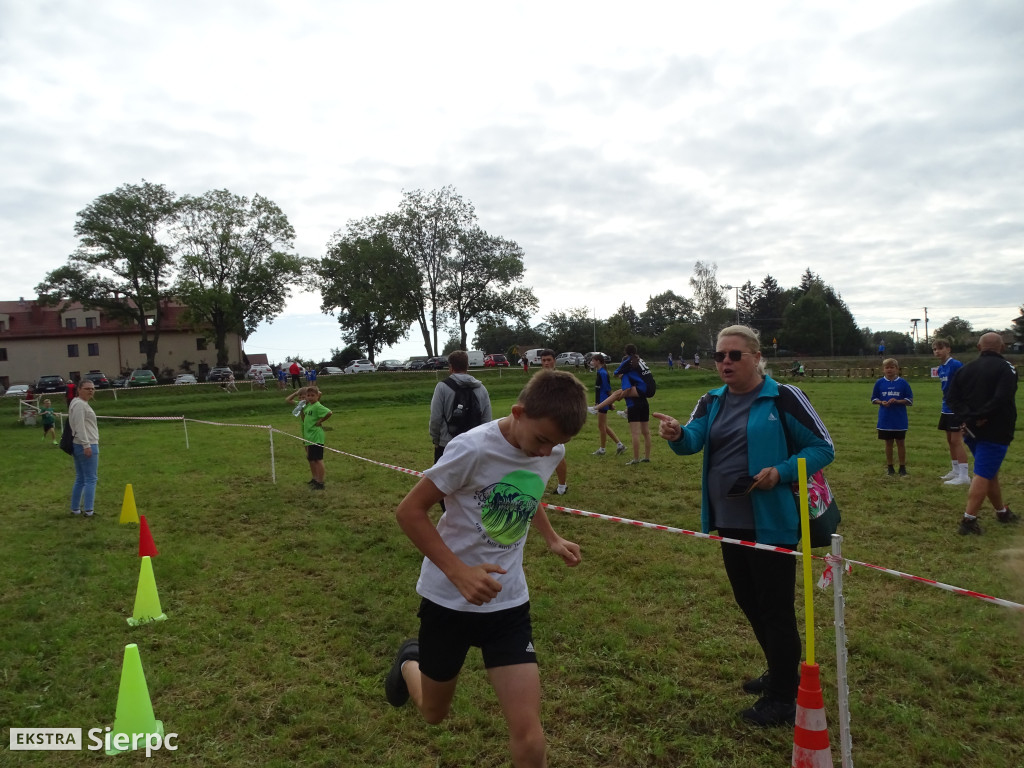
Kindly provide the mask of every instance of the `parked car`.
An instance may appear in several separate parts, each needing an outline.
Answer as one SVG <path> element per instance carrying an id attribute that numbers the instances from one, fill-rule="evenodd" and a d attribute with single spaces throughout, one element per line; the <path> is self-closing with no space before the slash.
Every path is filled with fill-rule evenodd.
<path id="1" fill-rule="evenodd" d="M 467 350 L 468 363 L 469 367 L 482 367 L 484 364 L 484 353 L 479 350 Z"/>
<path id="2" fill-rule="evenodd" d="M 250 379 L 255 378 L 256 371 L 261 371 L 263 374 L 265 379 L 272 379 L 276 377 L 271 366 L 266 364 L 252 364 L 245 375 L 245 378 Z"/>
<path id="3" fill-rule="evenodd" d="M 510 363 L 504 354 L 489 354 L 484 357 L 484 367 L 509 367 Z"/>
<path id="4" fill-rule="evenodd" d="M 447 370 L 449 366 L 447 358 L 435 356 L 436 357 L 429 357 L 425 362 L 423 368 L 425 370 Z"/>
<path id="5" fill-rule="evenodd" d="M 570 365 L 579 367 L 584 364 L 584 355 L 577 352 L 562 352 L 556 356 L 556 366 Z"/>
<path id="6" fill-rule="evenodd" d="M 331 366 L 326 366 L 320 371 L 318 375 L 321 376 L 342 375 L 346 372 L 342 368 Z"/>
<path id="7" fill-rule="evenodd" d="M 10 386 L 2 396 L 7 397 L 26 398 L 29 392 L 29 386 L 22 384 L 16 384 Z"/>
<path id="8" fill-rule="evenodd" d="M 232 373 L 231 369 L 228 367 L 216 367 L 211 369 L 207 375 L 206 382 L 214 382 L 227 381 Z"/>
<path id="9" fill-rule="evenodd" d="M 527 360 L 530 365 L 541 365 L 540 353 L 545 350 L 542 348 L 538 348 L 536 349 L 531 349 L 522 354 Z"/>
<path id="10" fill-rule="evenodd" d="M 198 383 L 196 377 L 190 373 L 182 373 L 175 378 L 174 385 L 193 385 Z"/>
<path id="11" fill-rule="evenodd" d="M 426 359 L 419 359 L 417 360 L 411 359 L 404 364 L 403 368 L 408 371 L 419 370 L 423 370 L 426 363 Z"/>
<path id="12" fill-rule="evenodd" d="M 345 368 L 343 373 L 348 374 L 367 372 L 374 372 L 376 369 L 375 365 L 370 361 L 365 359 L 359 360 L 352 360 Z"/>
<path id="13" fill-rule="evenodd" d="M 64 393 L 66 389 L 66 383 L 62 376 L 56 375 L 44 375 L 39 378 L 32 390 L 38 394 L 47 393 Z"/>
<path id="14" fill-rule="evenodd" d="M 157 385 L 158 381 L 153 372 L 147 369 L 137 369 L 132 371 L 126 382 L 126 386 L 146 386 Z"/>
<path id="15" fill-rule="evenodd" d="M 404 365 L 403 361 L 395 360 L 385 360 L 378 363 L 376 370 L 379 371 L 398 371 L 403 369 Z"/>
<path id="16" fill-rule="evenodd" d="M 115 388 L 122 388 L 126 386 L 127 379 L 123 377 L 119 377 L 112 381 L 112 386 Z"/>
<path id="17" fill-rule="evenodd" d="M 92 370 L 82 376 L 82 380 L 92 381 L 96 389 L 110 388 L 113 386 L 111 381 L 101 372 L 96 370 Z"/>

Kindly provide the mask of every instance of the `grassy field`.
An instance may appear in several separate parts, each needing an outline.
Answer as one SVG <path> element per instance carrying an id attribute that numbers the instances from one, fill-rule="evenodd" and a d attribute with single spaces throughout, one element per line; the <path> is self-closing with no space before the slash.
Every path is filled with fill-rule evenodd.
<path id="1" fill-rule="evenodd" d="M 326 492 L 307 491 L 308 468 L 298 443 L 275 434 L 276 484 L 272 482 L 268 431 L 191 423 L 172 422 L 103 421 L 97 519 L 72 519 L 66 512 L 73 472 L 69 458 L 16 420 L 15 403 L 0 400 L 0 475 L 4 503 L 0 541 L 0 724 L 14 726 L 103 728 L 113 723 L 124 645 L 138 642 L 156 716 L 180 738 L 177 752 L 156 753 L 151 762 L 204 766 L 508 766 L 504 724 L 476 653 L 471 654 L 448 722 L 425 727 L 410 706 L 396 711 L 383 700 L 382 679 L 398 642 L 417 631 L 415 585 L 421 558 L 396 527 L 393 510 L 416 478 L 357 458 L 328 454 Z M 716 543 L 552 511 L 555 528 L 583 546 L 584 564 L 568 570 L 532 536 L 525 553 L 544 691 L 543 709 L 551 766 L 781 766 L 789 764 L 793 731 L 743 726 L 736 713 L 751 703 L 738 684 L 763 670 L 757 645 L 731 597 Z M 853 748 L 857 765 L 1016 768 L 1024 763 L 1024 616 L 1014 611 L 857 567 L 846 583 Z M 943 487 L 938 478 L 950 465 L 937 429 L 938 383 L 917 379 L 908 445 L 910 478 L 886 479 L 868 381 L 807 380 L 802 383 L 833 434 L 838 456 L 828 475 L 843 509 L 846 556 L 1024 603 L 1020 558 L 1023 531 L 999 526 L 986 509 L 984 537 L 959 537 L 955 531 L 966 489 Z M 334 417 L 327 424 L 327 445 L 376 461 L 422 470 L 433 458 L 425 423 L 435 374 L 353 375 L 320 380 Z M 622 458 L 593 456 L 597 428 L 590 424 L 568 447 L 570 492 L 564 504 L 689 529 L 699 528 L 700 457 L 677 457 L 656 439 L 652 464 L 626 467 Z M 98 393 L 94 410 L 106 416 L 184 415 L 201 420 L 274 426 L 296 434 L 299 425 L 277 391 L 226 394 L 210 386 Z M 117 524 L 127 482 L 160 550 L 153 567 L 167 621 L 129 628 L 138 574 L 138 527 Z M 838 739 L 832 592 L 814 591 L 815 637 L 836 764 Z M 711 372 L 660 372 L 655 409 L 685 418 L 699 395 L 718 382 Z M 12 752 L 2 748 L 0 765 L 85 765 L 101 759 L 95 752 Z M 483 373 L 497 414 L 507 412 L 526 375 L 516 370 Z M 1024 513 L 1024 444 L 1013 444 L 1002 474 L 1007 500 Z M 626 421 L 612 417 L 612 427 L 626 438 Z M 122 763 L 142 764 L 146 758 L 121 755 Z"/>

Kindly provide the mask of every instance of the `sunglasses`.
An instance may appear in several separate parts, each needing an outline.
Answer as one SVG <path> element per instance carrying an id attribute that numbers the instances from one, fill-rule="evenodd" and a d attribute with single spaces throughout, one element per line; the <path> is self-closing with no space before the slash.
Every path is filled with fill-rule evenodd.
<path id="1" fill-rule="evenodd" d="M 713 353 L 713 358 L 717 363 L 721 363 L 725 361 L 727 357 L 731 362 L 739 362 L 744 354 L 750 354 L 749 352 L 745 352 L 738 350 L 730 350 L 728 351 L 717 351 Z"/>

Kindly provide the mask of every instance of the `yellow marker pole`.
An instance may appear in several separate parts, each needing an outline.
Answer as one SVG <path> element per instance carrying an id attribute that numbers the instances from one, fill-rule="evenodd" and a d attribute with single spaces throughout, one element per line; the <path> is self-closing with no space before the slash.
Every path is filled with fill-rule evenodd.
<path id="1" fill-rule="evenodd" d="M 810 665 L 814 665 L 813 597 L 812 582 L 812 561 L 810 543 L 810 532 L 806 460 L 799 457 L 798 462 L 800 513 L 802 537 L 801 546 L 803 565 L 803 581 L 805 609 L 806 641 L 806 662 Z"/>

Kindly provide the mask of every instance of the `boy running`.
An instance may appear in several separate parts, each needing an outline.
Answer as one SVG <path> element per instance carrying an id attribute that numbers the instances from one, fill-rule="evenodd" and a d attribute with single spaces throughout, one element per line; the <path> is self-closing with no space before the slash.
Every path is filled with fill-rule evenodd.
<path id="1" fill-rule="evenodd" d="M 529 380 L 507 417 L 481 425 L 451 440 L 444 453 L 398 506 L 396 516 L 402 530 L 425 556 L 416 589 L 421 598 L 419 637 L 402 643 L 385 682 L 386 699 L 394 706 L 401 706 L 410 698 L 428 723 L 439 724 L 448 714 L 458 678 L 470 646 L 478 646 L 509 729 L 512 764 L 518 768 L 546 766 L 546 741 L 540 719 L 540 681 L 533 642 L 528 590 L 522 564 L 524 547 L 531 520 L 553 552 L 572 568 L 581 562 L 579 546 L 557 535 L 540 504 L 545 484 L 564 454 L 564 444 L 579 432 L 586 420 L 586 390 L 571 373 L 544 370 Z M 447 510 L 434 528 L 428 512 L 444 498 Z"/>
<path id="2" fill-rule="evenodd" d="M 42 403 L 42 407 L 40 411 L 42 426 L 44 433 L 43 439 L 44 441 L 48 438 L 52 440 L 53 445 L 60 444 L 55 435 L 55 414 L 50 399 L 45 399 Z"/>

